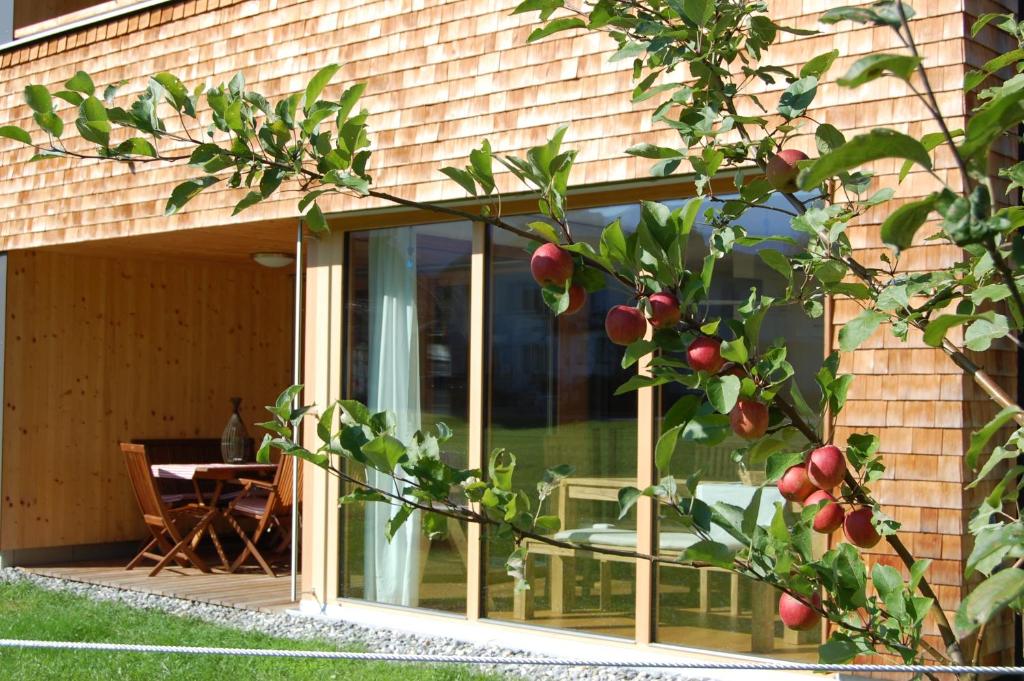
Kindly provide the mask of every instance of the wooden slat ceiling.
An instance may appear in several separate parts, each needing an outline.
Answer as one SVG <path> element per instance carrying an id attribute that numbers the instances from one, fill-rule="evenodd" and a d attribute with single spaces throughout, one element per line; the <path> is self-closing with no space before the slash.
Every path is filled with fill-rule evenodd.
<path id="1" fill-rule="evenodd" d="M 267 252 L 295 253 L 295 222 L 285 221 L 250 223 L 139 235 L 55 245 L 45 248 L 49 251 L 87 255 L 158 258 L 183 258 L 239 262 L 251 260 L 252 253 Z"/>

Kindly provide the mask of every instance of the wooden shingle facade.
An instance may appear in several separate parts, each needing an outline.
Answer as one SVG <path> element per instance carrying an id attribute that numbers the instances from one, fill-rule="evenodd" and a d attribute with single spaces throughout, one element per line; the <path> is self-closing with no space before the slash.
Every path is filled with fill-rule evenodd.
<path id="1" fill-rule="evenodd" d="M 179 349 L 190 344 L 190 330 L 230 338 L 240 358 L 261 361 L 269 347 L 290 347 L 290 319 L 284 315 L 236 319 L 231 312 L 256 295 L 263 309 L 288 309 L 287 276 L 245 267 L 248 252 L 286 248 L 296 219 L 296 194 L 283 192 L 234 218 L 230 212 L 244 190 L 206 191 L 174 217 L 162 216 L 172 187 L 196 171 L 156 163 L 127 166 L 58 160 L 29 163 L 30 152 L 0 138 L 0 249 L 8 253 L 0 552 L 131 540 L 137 530 L 131 505 L 106 506 L 97 491 L 126 485 L 112 443 L 127 433 L 104 422 L 117 405 L 62 349 L 81 324 L 105 328 L 104 340 L 80 346 L 86 364 L 114 382 L 128 353 L 150 373 L 136 397 L 122 395 L 134 426 L 170 436 L 181 431 L 143 403 L 159 384 L 192 410 L 181 416 L 208 433 L 228 416 L 212 396 L 193 403 L 184 363 L 200 378 L 222 369 L 219 357 L 168 354 L 142 342 L 155 325 L 178 325 Z M 470 150 L 486 137 L 497 152 L 519 152 L 548 138 L 555 126 L 569 123 L 565 144 L 580 150 L 572 181 L 589 205 L 600 204 L 602 190 L 623 197 L 690 195 L 685 176 L 651 186 L 648 160 L 625 155 L 624 148 L 643 142 L 673 146 L 674 133 L 650 123 L 651 103 L 631 104 L 631 63 L 607 61 L 614 45 L 602 34 L 568 34 L 526 45 L 536 15 L 509 15 L 517 0 L 361 0 L 188 0 L 164 3 L 7 49 L 0 46 L 0 122 L 35 128 L 21 92 L 29 82 L 58 86 L 83 67 L 101 84 L 124 80 L 123 97 L 143 90 L 146 75 L 168 69 L 189 85 L 225 82 L 238 72 L 271 100 L 301 89 L 320 66 L 341 62 L 340 82 L 365 81 L 374 153 L 370 168 L 378 188 L 416 201 L 464 200 L 463 190 L 437 172 L 442 165 L 462 165 Z M 844 360 L 843 370 L 856 376 L 834 440 L 867 430 L 879 434 L 889 472 L 874 488 L 887 513 L 902 523 L 911 551 L 932 561 L 928 576 L 948 609 L 963 595 L 963 563 L 971 548 L 965 525 L 979 496 L 962 491 L 968 472 L 962 461 L 970 433 L 993 414 L 989 401 L 948 358 L 913 334 L 905 344 L 882 329 Z M 823 32 L 811 37 L 784 36 L 768 57 L 774 63 L 792 67 L 833 48 L 841 52 L 808 115 L 852 134 L 884 125 L 916 137 L 936 129 L 924 107 L 893 79 L 879 80 L 852 91 L 832 82 L 864 54 L 900 48 L 890 30 L 849 25 L 821 26 L 816 15 L 835 4 L 827 0 L 769 0 L 776 21 Z M 916 0 L 912 25 L 942 111 L 960 128 L 970 104 L 962 90 L 963 73 L 1004 50 L 1003 38 L 990 26 L 972 40 L 969 26 L 980 13 L 1015 10 L 1010 0 Z M 320 400 L 340 391 L 338 313 L 340 245 L 329 239 L 314 247 L 307 271 L 306 384 Z M 333 483 L 311 474 L 306 481 L 303 583 L 320 600 L 336 597 L 337 556 L 330 551 Z M 884 251 L 878 229 L 888 210 L 934 191 L 934 179 L 918 168 L 897 185 L 898 161 L 874 163 L 878 187 L 896 187 L 898 199 L 869 212 L 849 233 L 860 260 L 872 265 Z M 75 300 L 89 295 L 105 301 L 164 254 L 181 260 L 156 279 L 190 282 L 186 301 L 155 289 L 133 292 L 130 329 L 118 319 L 77 319 Z M 385 205 L 369 199 L 336 197 L 323 205 L 338 229 L 435 218 L 378 211 Z M 244 384 L 252 418 L 290 378 L 286 355 L 262 376 L 224 377 Z M 900 256 L 900 268 L 910 271 L 942 269 L 962 257 L 955 247 L 921 243 Z M 999 345 L 978 359 L 1012 395 L 1017 389 L 1017 353 Z M 829 309 L 825 343 L 836 347 L 838 330 L 860 310 L 852 301 L 835 300 Z M 990 661 L 1004 659 L 1013 642 L 1011 623 L 989 635 Z M 78 395 L 48 396 L 32 389 L 53 382 L 90 384 Z M 940 147 L 934 170 L 951 184 L 959 182 L 953 158 Z M 235 323 L 258 329 L 259 341 L 233 342 Z M 883 543 L 871 552 L 871 560 L 900 565 Z M 760 95 L 769 111 L 778 101 L 782 85 Z M 87 452 L 72 469 L 65 468 L 71 445 Z M 814 156 L 814 137 L 804 135 L 794 143 Z M 209 263 L 212 254 L 236 261 L 228 269 Z M 653 634 L 638 624 L 637 643 L 647 643 Z M 85 141 L 67 134 L 69 149 L 85 148 Z M 498 183 L 508 192 L 518 191 L 506 173 Z M 1018 151 L 1009 143 L 1001 151 L 1008 160 Z"/>

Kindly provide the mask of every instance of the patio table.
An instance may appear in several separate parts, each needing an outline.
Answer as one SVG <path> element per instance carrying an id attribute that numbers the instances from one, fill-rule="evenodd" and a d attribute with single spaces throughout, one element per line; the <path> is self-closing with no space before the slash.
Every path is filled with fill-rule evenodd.
<path id="1" fill-rule="evenodd" d="M 212 521 L 220 510 L 217 506 L 221 496 L 225 482 L 244 477 L 261 477 L 274 475 L 278 466 L 274 464 L 238 464 L 216 463 L 196 463 L 194 464 L 155 464 L 151 466 L 152 475 L 158 479 L 192 480 L 198 504 L 209 506 L 209 510 L 200 522 L 208 521 L 204 533 L 208 532 L 225 570 L 230 570 L 230 565 L 217 535 Z M 216 483 L 212 492 L 205 500 L 198 484 L 198 480 L 211 480 Z M 196 536 L 196 544 L 201 539 L 202 533 Z"/>

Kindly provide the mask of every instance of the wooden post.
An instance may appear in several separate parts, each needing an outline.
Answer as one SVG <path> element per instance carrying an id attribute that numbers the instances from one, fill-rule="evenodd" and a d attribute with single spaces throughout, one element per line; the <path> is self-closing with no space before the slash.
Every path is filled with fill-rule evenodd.
<path id="1" fill-rule="evenodd" d="M 469 408 L 468 421 L 468 468 L 483 468 L 484 463 L 484 418 L 485 346 L 487 339 L 485 308 L 487 292 L 486 270 L 487 252 L 487 226 L 483 223 L 473 223 L 470 286 Z M 469 523 L 467 529 L 467 614 L 469 620 L 476 620 L 484 615 L 483 591 L 486 587 L 484 576 L 482 534 L 480 526 L 475 523 Z"/>
<path id="2" fill-rule="evenodd" d="M 656 439 L 656 396 L 654 388 L 646 387 L 637 390 L 637 487 L 643 489 L 657 482 L 654 464 L 654 447 Z M 655 636 L 654 605 L 657 573 L 654 564 L 648 561 L 636 561 L 635 628 L 635 639 L 638 644 L 647 644 L 653 641 Z M 653 498 L 641 497 L 637 504 L 637 551 L 642 554 L 654 555 L 658 549 L 656 533 L 656 508 Z M 649 362 L 652 357 L 649 355 L 640 361 L 638 371 L 642 374 L 650 374 Z"/>
<path id="3" fill-rule="evenodd" d="M 306 273 L 307 280 L 304 384 L 306 400 L 321 407 L 340 397 L 341 387 L 343 302 L 344 235 L 339 232 L 310 243 Z M 338 596 L 339 560 L 339 522 L 337 506 L 339 487 L 337 479 L 319 468 L 303 463 L 308 467 L 303 482 L 303 529 L 302 590 L 310 591 L 320 604 L 332 603 Z M 307 443 L 317 442 L 316 420 L 306 419 L 304 436 Z"/>

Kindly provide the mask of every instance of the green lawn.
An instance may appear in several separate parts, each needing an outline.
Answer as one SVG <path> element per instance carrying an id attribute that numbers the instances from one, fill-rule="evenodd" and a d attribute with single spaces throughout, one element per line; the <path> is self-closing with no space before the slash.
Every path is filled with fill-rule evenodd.
<path id="1" fill-rule="evenodd" d="M 214 681 L 247 680 L 356 680 L 399 679 L 403 681 L 497 681 L 501 676 L 476 672 L 467 667 L 312 660 L 282 660 L 214 656 L 165 655 L 79 651 L 23 650 L 0 648 L 0 678 L 5 680 L 96 679 L 107 681 L 168 679 Z M 290 649 L 332 650 L 338 648 L 328 643 L 290 640 L 218 626 L 196 619 L 134 608 L 119 603 L 97 602 L 75 595 L 50 591 L 28 583 L 0 583 L 0 638 Z"/>

